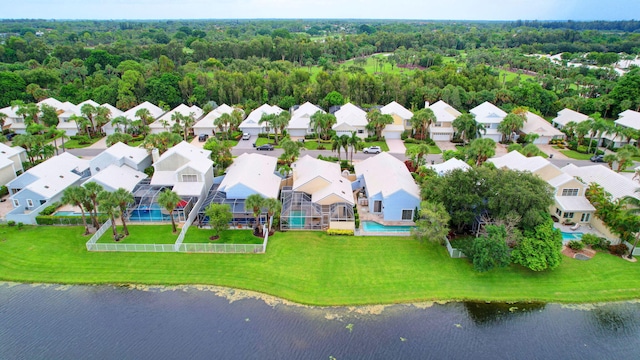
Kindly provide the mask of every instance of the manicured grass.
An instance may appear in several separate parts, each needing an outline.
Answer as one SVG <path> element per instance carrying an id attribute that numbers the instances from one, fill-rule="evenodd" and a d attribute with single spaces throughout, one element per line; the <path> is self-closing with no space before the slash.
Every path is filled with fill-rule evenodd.
<path id="1" fill-rule="evenodd" d="M 389 151 L 389 148 L 386 142 L 384 141 L 374 141 L 370 142 L 364 142 L 363 144 L 363 148 L 365 147 L 378 146 L 380 147 L 382 151 Z"/>
<path id="2" fill-rule="evenodd" d="M 127 224 L 130 235 L 121 239 L 118 243 L 133 244 L 171 244 L 175 243 L 179 233 L 172 233 L 172 229 L 171 225 L 135 225 Z M 111 230 L 108 230 L 98 241 L 98 243 L 116 243 L 113 239 L 113 234 Z M 122 226 L 117 226 L 118 234 L 122 233 Z"/>
<path id="3" fill-rule="evenodd" d="M 26 227 L 21 230 L 3 225 L 0 229 L 0 281 L 39 282 L 76 284 L 95 283 L 119 284 L 126 283 L 159 284 L 211 284 L 259 291 L 301 303 L 319 305 L 335 305 L 389 303 L 441 300 L 526 301 L 582 302 L 611 301 L 637 298 L 640 294 L 640 263 L 634 263 L 600 252 L 592 260 L 582 261 L 564 258 L 562 264 L 553 271 L 537 273 L 517 266 L 477 274 L 467 259 L 450 259 L 444 247 L 429 243 L 419 243 L 410 238 L 360 237 L 329 236 L 315 232 L 292 232 L 280 233 L 270 239 L 266 254 L 211 254 L 87 252 L 82 227 Z"/>
<path id="4" fill-rule="evenodd" d="M 89 144 L 80 144 L 77 140 L 69 139 L 71 140 L 66 140 L 64 144 L 66 150 L 67 149 L 73 149 L 84 148 L 88 147 L 92 145 L 101 139 L 102 138 L 91 138 Z M 60 142 L 60 146 L 61 148 L 61 144 Z"/>
<path id="5" fill-rule="evenodd" d="M 260 146 L 268 143 L 274 145 L 274 147 L 279 148 L 280 148 L 280 144 L 276 146 L 273 139 L 270 139 L 262 137 L 258 137 L 255 142 L 256 146 Z M 279 138 L 280 143 L 281 142 L 281 138 Z"/>
<path id="6" fill-rule="evenodd" d="M 434 146 L 429 146 L 429 154 L 440 154 L 442 153 L 441 149 L 436 145 L 432 145 Z M 411 148 L 416 147 L 420 144 L 410 143 L 406 143 L 404 144 L 406 149 L 408 150 Z"/>
<path id="7" fill-rule="evenodd" d="M 566 149 L 562 150 L 559 150 L 561 153 L 568 157 L 572 159 L 581 160 L 588 160 L 594 155 L 592 154 L 586 154 L 575 151 L 573 150 Z"/>
<path id="8" fill-rule="evenodd" d="M 321 141 L 320 143 L 316 140 L 312 140 L 306 139 L 304 143 L 304 146 L 306 150 L 318 150 L 318 147 L 321 143 L 324 147 L 326 151 L 331 149 L 331 142 L 329 141 Z"/>
<path id="9" fill-rule="evenodd" d="M 262 244 L 263 238 L 254 236 L 252 230 L 226 230 L 222 232 L 219 239 L 212 241 L 209 238 L 213 235 L 213 231 L 210 229 L 202 229 L 192 226 L 189 229 L 182 243 L 202 243 L 223 244 L 221 243 L 230 244 Z"/>

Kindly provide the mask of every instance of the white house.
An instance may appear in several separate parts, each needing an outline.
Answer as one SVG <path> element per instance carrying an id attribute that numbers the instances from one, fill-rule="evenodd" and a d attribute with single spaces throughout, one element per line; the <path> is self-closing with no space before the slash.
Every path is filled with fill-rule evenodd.
<path id="1" fill-rule="evenodd" d="M 312 134 L 316 131 L 311 126 L 311 116 L 318 112 L 325 113 L 325 111 L 310 102 L 306 102 L 293 110 L 292 115 L 287 128 L 289 134 L 292 139 L 304 139 L 305 135 Z"/>
<path id="2" fill-rule="evenodd" d="M 113 112 L 111 117 L 112 121 L 113 119 L 119 116 L 123 116 L 132 121 L 137 120 L 136 112 L 141 109 L 147 109 L 153 119 L 159 118 L 165 111 L 153 104 L 146 101 L 124 112 L 117 115 L 116 116 Z M 106 135 L 110 135 L 116 132 L 116 127 L 110 122 L 103 126 L 102 130 Z"/>
<path id="3" fill-rule="evenodd" d="M 151 165 L 151 156 L 145 149 L 129 146 L 122 143 L 118 142 L 90 160 L 90 169 L 92 177 L 85 182 L 96 182 L 100 184 L 108 191 L 114 191 L 121 186 L 131 192 L 139 182 L 148 177 L 143 171 Z"/>
<path id="4" fill-rule="evenodd" d="M 312 230 L 333 229 L 346 229 L 355 230 L 355 220 L 353 211 L 354 199 L 350 180 L 342 174 L 339 164 L 313 158 L 306 155 L 292 164 L 292 173 L 291 186 L 283 187 L 281 196 L 282 200 L 281 229 L 308 229 Z"/>
<path id="5" fill-rule="evenodd" d="M 70 186 L 77 186 L 90 176 L 89 160 L 84 160 L 65 152 L 46 161 L 30 169 L 7 184 L 14 209 L 6 215 L 6 219 L 27 224 L 35 224 L 35 218 L 43 208 L 60 199 L 65 189 Z"/>
<path id="6" fill-rule="evenodd" d="M 210 136 L 214 134 L 221 129 L 215 125 L 215 120 L 219 118 L 223 114 L 231 114 L 234 110 L 234 108 L 226 104 L 222 104 L 212 111 L 207 114 L 201 119 L 193 126 L 194 132 L 196 135 L 205 134 Z M 228 126 L 223 127 L 223 131 L 226 131 Z"/>
<path id="7" fill-rule="evenodd" d="M 636 130 L 640 130 L 640 112 L 635 111 L 631 110 L 627 110 L 619 114 L 619 118 L 615 122 L 615 124 L 623 128 L 631 128 Z M 623 146 L 627 144 L 627 140 L 622 136 L 613 134 L 605 133 L 603 136 L 603 146 L 608 146 L 612 142 L 614 143 L 614 147 L 619 147 Z"/>
<path id="8" fill-rule="evenodd" d="M 334 114 L 336 118 L 336 123 L 332 128 L 336 133 L 337 136 L 346 135 L 351 136 L 351 132 L 356 132 L 358 137 L 367 138 L 366 126 L 368 122 L 365 111 L 358 107 L 350 103 L 341 106 Z"/>
<path id="9" fill-rule="evenodd" d="M 458 169 L 466 171 L 472 167 L 465 162 L 459 159 L 455 158 L 451 158 L 445 162 L 439 164 L 429 165 L 426 167 L 432 169 L 440 176 L 442 176 L 449 172 Z"/>
<path id="10" fill-rule="evenodd" d="M 543 118 L 538 115 L 528 111 L 526 113 L 526 120 L 520 132 L 525 135 L 532 134 L 540 135 L 533 143 L 536 144 L 548 144 L 552 140 L 563 139 L 567 136 Z"/>
<path id="11" fill-rule="evenodd" d="M 160 117 L 155 121 L 149 125 L 150 131 L 152 134 L 156 134 L 167 131 L 171 131 L 171 130 L 175 123 L 173 116 L 178 113 L 184 116 L 193 116 L 194 124 L 202 117 L 203 113 L 202 109 L 194 105 L 190 107 L 184 104 L 180 104 L 180 105 L 166 113 Z"/>
<path id="12" fill-rule="evenodd" d="M 11 147 L 3 143 L 0 143 L 0 186 L 5 185 L 24 171 L 22 163 L 27 160 L 25 149 L 17 146 Z"/>
<path id="13" fill-rule="evenodd" d="M 153 166 L 155 170 L 151 180 L 150 185 L 172 187 L 172 190 L 182 197 L 198 197 L 206 195 L 213 184 L 213 161 L 210 159 L 211 151 L 202 149 L 183 141 L 169 149 L 153 162 Z"/>
<path id="14" fill-rule="evenodd" d="M 6 115 L 5 121 L 2 130 L 11 128 L 13 131 L 17 132 L 18 124 L 23 124 L 24 120 L 22 116 L 16 114 L 17 108 L 9 106 L 4 108 L 0 109 L 0 112 Z M 24 125 L 22 125 L 22 132 L 24 132 Z"/>
<path id="15" fill-rule="evenodd" d="M 572 122 L 576 123 L 580 123 L 588 119 L 589 116 L 567 108 L 565 108 L 557 113 L 557 117 L 552 120 L 552 125 L 559 129 L 563 129 L 568 123 Z"/>
<path id="16" fill-rule="evenodd" d="M 569 164 L 561 168 L 564 172 L 582 180 L 585 185 L 589 185 L 591 183 L 595 183 L 603 187 L 605 191 L 611 194 L 613 200 L 621 199 L 628 195 L 640 199 L 640 193 L 635 192 L 639 188 L 638 183 L 620 174 L 601 164 L 588 166 L 577 166 L 573 164 Z"/>
<path id="17" fill-rule="evenodd" d="M 411 174 L 404 163 L 385 151 L 377 155 L 355 164 L 355 170 L 357 181 L 355 187 L 363 189 L 366 196 L 367 209 L 369 213 L 381 216 L 383 222 L 413 222 L 415 209 L 420 207 L 420 191 Z"/>
<path id="18" fill-rule="evenodd" d="M 435 141 L 450 141 L 453 137 L 455 130 L 452 124 L 455 119 L 461 115 L 460 112 L 442 100 L 428 106 L 433 112 L 437 120 L 429 127 L 429 137 Z"/>
<path id="19" fill-rule="evenodd" d="M 251 135 L 258 135 L 261 133 L 266 133 L 271 131 L 266 123 L 260 123 L 262 116 L 266 114 L 266 115 L 273 114 L 277 115 L 284 111 L 284 110 L 279 107 L 275 105 L 272 106 L 267 104 L 264 104 L 259 107 L 251 112 L 244 120 L 240 125 L 239 128 L 243 133 L 247 133 Z"/>
<path id="20" fill-rule="evenodd" d="M 392 115 L 394 123 L 386 125 L 382 132 L 382 136 L 386 139 L 400 139 L 402 134 L 406 129 L 411 127 L 410 120 L 413 116 L 412 112 L 396 102 L 394 101 L 379 109 L 382 114 Z"/>
<path id="21" fill-rule="evenodd" d="M 504 168 L 519 171 L 528 171 L 538 176 L 553 187 L 555 204 L 550 208 L 550 212 L 563 222 L 584 223 L 591 223 L 595 209 L 584 195 L 586 188 L 584 184 L 574 178 L 574 176 L 562 170 L 544 158 L 539 156 L 528 158 L 516 151 L 512 151 L 507 154 L 500 157 L 489 159 L 497 168 Z"/>
<path id="22" fill-rule="evenodd" d="M 497 142 L 501 140 L 503 135 L 498 130 L 498 126 L 506 116 L 508 114 L 496 106 L 488 102 L 485 102 L 470 110 L 471 114 L 475 115 L 476 122 L 483 124 L 486 131 L 481 133 L 481 138 L 489 138 Z"/>

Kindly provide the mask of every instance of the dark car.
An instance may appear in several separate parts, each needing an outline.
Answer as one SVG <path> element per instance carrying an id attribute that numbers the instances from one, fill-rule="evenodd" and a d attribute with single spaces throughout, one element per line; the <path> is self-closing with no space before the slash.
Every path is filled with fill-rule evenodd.
<path id="1" fill-rule="evenodd" d="M 271 144 L 264 144 L 262 145 L 261 145 L 256 148 L 257 150 L 266 151 L 272 151 L 274 150 L 274 146 Z"/>
<path id="2" fill-rule="evenodd" d="M 594 155 L 596 156 L 592 156 L 590 159 L 591 162 L 604 162 L 604 155 Z"/>
<path id="3" fill-rule="evenodd" d="M 18 134 L 14 133 L 10 132 L 10 133 L 5 134 L 6 139 L 9 141 L 10 141 Z"/>
<path id="4" fill-rule="evenodd" d="M 209 136 L 208 134 L 200 134 L 198 138 L 199 143 L 200 142 L 204 142 L 207 141 L 207 140 Z"/>

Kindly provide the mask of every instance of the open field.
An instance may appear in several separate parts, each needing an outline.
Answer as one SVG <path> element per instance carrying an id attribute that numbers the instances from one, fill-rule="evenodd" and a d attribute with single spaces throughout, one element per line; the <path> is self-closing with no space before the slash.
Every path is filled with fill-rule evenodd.
<path id="1" fill-rule="evenodd" d="M 0 279 L 5 281 L 83 284 L 210 284 L 258 291 L 305 304 L 324 305 L 370 304 L 443 300 L 523 301 L 583 302 L 613 301 L 640 297 L 640 263 L 630 263 L 620 258 L 600 253 L 588 262 L 566 258 L 555 271 L 536 273 L 515 265 L 486 273 L 476 273 L 467 259 L 450 259 L 444 247 L 429 243 L 421 244 L 410 238 L 360 237 L 332 237 L 318 232 L 294 232 L 278 233 L 270 240 L 267 253 L 263 255 L 159 253 L 113 253 L 87 252 L 81 227 L 11 227 L 1 226 L 0 231 Z"/>

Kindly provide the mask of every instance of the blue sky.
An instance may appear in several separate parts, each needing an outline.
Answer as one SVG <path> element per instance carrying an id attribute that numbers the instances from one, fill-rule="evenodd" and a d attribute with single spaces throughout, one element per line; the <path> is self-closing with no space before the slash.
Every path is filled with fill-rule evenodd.
<path id="1" fill-rule="evenodd" d="M 318 0 L 15 0 L 1 6 L 0 18 L 86 19 L 209 19 L 298 18 L 359 18 L 382 19 L 443 19 L 466 20 L 507 20 L 526 19 L 549 20 L 627 20 L 640 17 L 640 2 L 635 0 L 495 0 Z"/>

